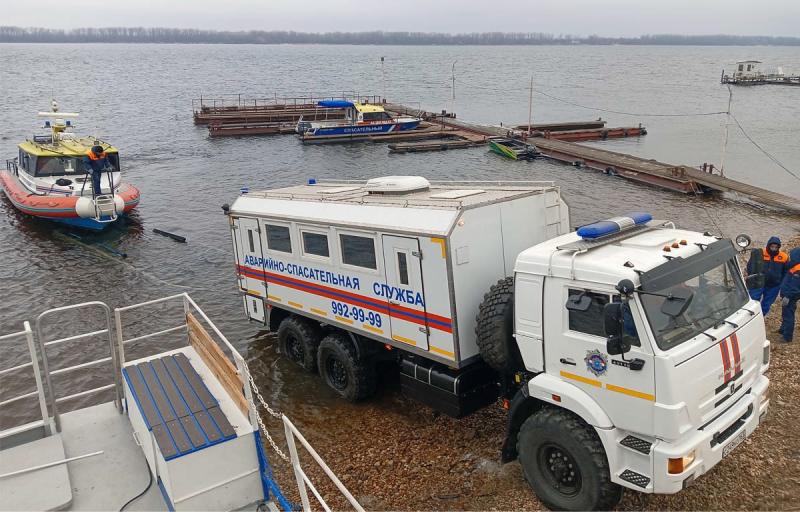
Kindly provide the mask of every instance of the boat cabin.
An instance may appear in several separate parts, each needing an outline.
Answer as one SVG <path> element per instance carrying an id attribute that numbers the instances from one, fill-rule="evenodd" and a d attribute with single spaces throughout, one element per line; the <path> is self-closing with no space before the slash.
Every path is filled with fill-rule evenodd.
<path id="1" fill-rule="evenodd" d="M 385 110 L 382 106 L 371 104 L 362 103 L 360 104 L 354 104 L 353 109 L 348 111 L 348 115 L 357 123 L 388 122 L 392 120 L 392 118 Z"/>
<path id="2" fill-rule="evenodd" d="M 760 67 L 761 62 L 753 60 L 738 61 L 736 65 L 735 78 L 750 78 L 755 77 L 761 74 Z"/>
<path id="3" fill-rule="evenodd" d="M 117 148 L 89 137 L 77 138 L 61 138 L 54 140 L 52 136 L 34 136 L 32 140 L 27 140 L 19 145 L 18 165 L 21 170 L 33 177 L 39 178 L 57 176 L 84 175 L 88 172 L 84 162 L 84 158 L 93 145 L 99 145 L 103 147 L 110 165 L 114 167 L 114 172 L 120 172 L 119 154 Z"/>

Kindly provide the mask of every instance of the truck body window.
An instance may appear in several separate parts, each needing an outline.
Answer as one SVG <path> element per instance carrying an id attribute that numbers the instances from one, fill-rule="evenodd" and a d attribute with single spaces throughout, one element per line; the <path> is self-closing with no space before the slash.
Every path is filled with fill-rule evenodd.
<path id="1" fill-rule="evenodd" d="M 345 264 L 376 270 L 377 266 L 374 239 L 371 237 L 358 236 L 354 235 L 340 234 L 340 239 L 342 262 Z"/>
<path id="2" fill-rule="evenodd" d="M 329 255 L 328 239 L 327 235 L 324 234 L 302 231 L 303 250 L 305 254 L 319 256 L 327 258 Z"/>
<path id="3" fill-rule="evenodd" d="M 592 299 L 590 307 L 585 311 L 568 311 L 569 319 L 568 325 L 570 330 L 601 337 L 605 337 L 603 310 L 604 306 L 609 303 L 611 297 L 607 294 L 590 292 L 578 289 L 569 289 L 569 296 L 578 295 L 584 293 Z"/>
<path id="4" fill-rule="evenodd" d="M 408 270 L 407 257 L 406 253 L 402 252 L 397 252 L 398 270 L 399 282 L 403 285 L 408 285 L 409 283 Z"/>
<path id="5" fill-rule="evenodd" d="M 248 235 L 249 247 L 250 253 L 254 253 L 255 251 L 254 243 L 253 234 L 252 230 L 248 229 L 247 231 Z"/>
<path id="6" fill-rule="evenodd" d="M 290 232 L 288 227 L 266 224 L 267 244 L 267 248 L 271 250 L 289 253 L 292 252 Z"/>

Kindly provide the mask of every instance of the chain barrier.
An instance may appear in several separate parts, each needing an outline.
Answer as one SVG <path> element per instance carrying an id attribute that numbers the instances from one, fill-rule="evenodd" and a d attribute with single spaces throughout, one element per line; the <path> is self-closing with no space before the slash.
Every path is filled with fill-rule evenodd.
<path id="1" fill-rule="evenodd" d="M 260 405 L 272 416 L 283 421 L 282 414 L 272 409 L 262 396 L 254 380 L 246 362 L 242 358 L 242 364 L 245 371 L 252 390 L 257 398 Z M 267 439 L 273 449 L 283 461 L 290 463 L 290 459 L 278 446 L 272 437 L 265 425 L 261 415 L 258 411 L 258 407 L 253 403 L 252 399 L 249 399 L 249 404 L 256 412 L 256 417 L 261 430 Z"/>

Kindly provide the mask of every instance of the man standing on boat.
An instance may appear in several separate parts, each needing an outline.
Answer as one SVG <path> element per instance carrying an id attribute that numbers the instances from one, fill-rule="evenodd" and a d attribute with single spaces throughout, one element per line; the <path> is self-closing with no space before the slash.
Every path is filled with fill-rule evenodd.
<path id="1" fill-rule="evenodd" d="M 112 167 L 103 148 L 99 145 L 95 145 L 91 149 L 87 151 L 86 155 L 83 159 L 87 172 L 91 174 L 93 191 L 94 195 L 101 194 L 101 177 L 104 170 Z"/>
<path id="2" fill-rule="evenodd" d="M 761 262 L 757 261 L 759 256 L 756 252 L 747 264 L 747 273 L 751 275 L 761 273 L 764 279 L 761 287 L 750 289 L 749 293 L 752 299 L 760 301 L 763 315 L 767 315 L 780 290 L 781 283 L 788 269 L 788 254 L 780 250 L 781 241 L 777 236 L 773 236 L 768 241 L 765 248 L 761 252 Z"/>

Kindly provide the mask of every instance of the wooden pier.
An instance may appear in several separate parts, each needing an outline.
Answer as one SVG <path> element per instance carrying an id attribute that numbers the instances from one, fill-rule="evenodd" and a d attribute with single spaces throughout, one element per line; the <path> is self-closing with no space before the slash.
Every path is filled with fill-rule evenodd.
<path id="1" fill-rule="evenodd" d="M 761 204 L 800 215 L 800 198 L 792 197 L 725 177 L 700 170 L 690 166 L 670 164 L 594 147 L 551 138 L 537 138 L 532 140 L 545 157 L 561 161 L 574 166 L 591 168 L 608 174 L 621 176 L 631 180 L 679 192 L 699 194 L 711 192 L 722 192 L 737 195 Z M 498 136 L 505 137 L 511 135 L 524 136 L 520 131 L 501 127 L 481 125 L 454 119 L 441 119 L 440 123 L 476 137 L 483 136 L 484 138 Z M 397 113 L 418 112 L 418 110 L 395 104 L 386 104 L 386 109 Z"/>

